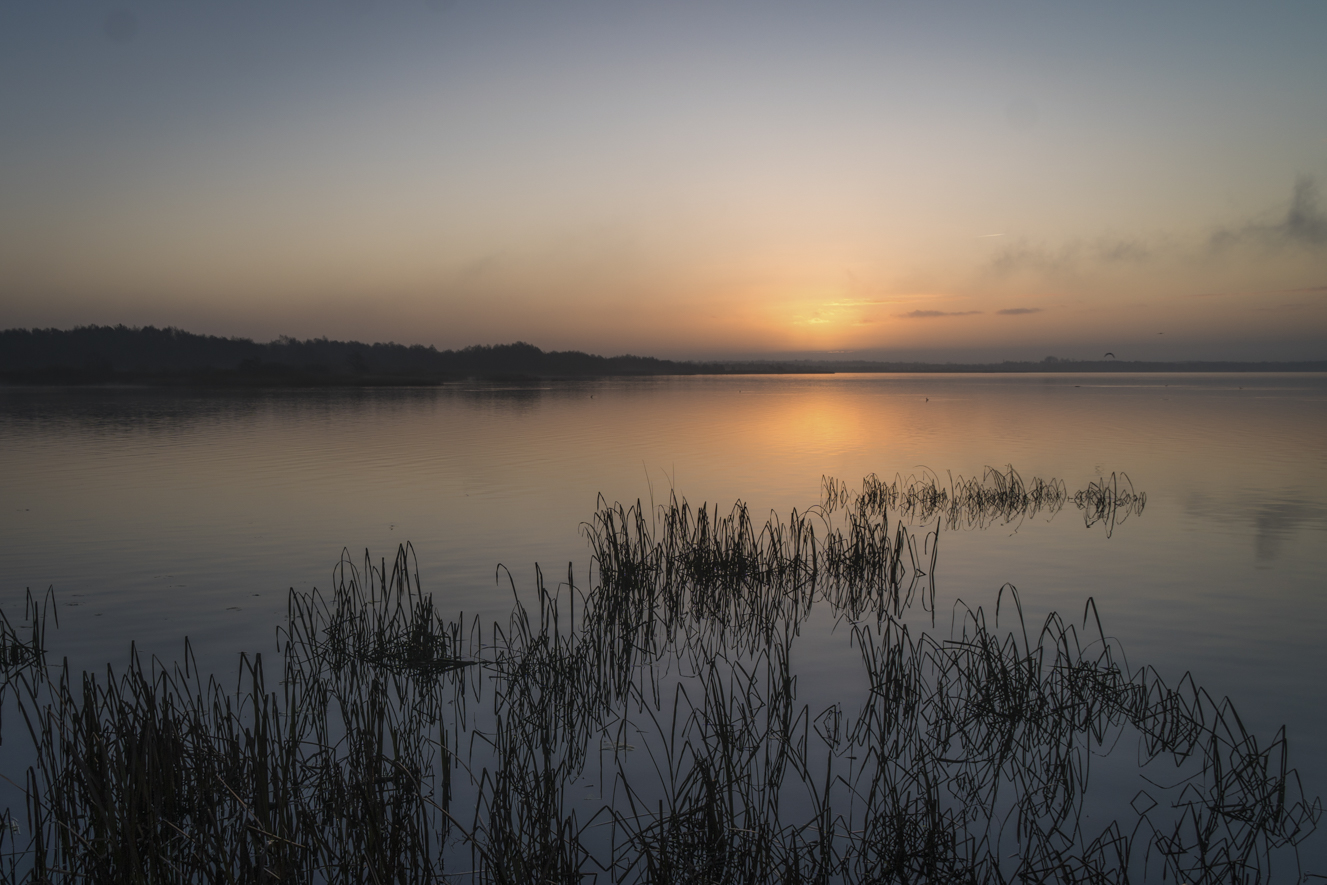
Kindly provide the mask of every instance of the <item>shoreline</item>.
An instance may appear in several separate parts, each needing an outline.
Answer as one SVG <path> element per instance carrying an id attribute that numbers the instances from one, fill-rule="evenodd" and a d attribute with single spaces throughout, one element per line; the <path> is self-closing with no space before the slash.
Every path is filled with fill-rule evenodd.
<path id="1" fill-rule="evenodd" d="M 495 372 L 436 376 L 418 375 L 351 375 L 281 366 L 274 371 L 224 370 L 171 373 L 124 372 L 52 368 L 0 373 L 0 387 L 23 388 L 162 388 L 271 389 L 426 388 L 495 383 L 519 385 L 623 379 L 762 376 L 893 375 L 1016 375 L 1027 376 L 1214 375 L 1225 374 L 1256 375 L 1286 374 L 1303 375 L 1327 374 L 1327 363 L 1186 364 L 1122 363 L 1105 369 L 1097 365 L 1062 363 L 1049 367 L 1002 366 L 955 364 L 908 366 L 855 367 L 775 366 L 747 365 L 727 367 L 699 366 L 693 371 L 549 373 Z"/>

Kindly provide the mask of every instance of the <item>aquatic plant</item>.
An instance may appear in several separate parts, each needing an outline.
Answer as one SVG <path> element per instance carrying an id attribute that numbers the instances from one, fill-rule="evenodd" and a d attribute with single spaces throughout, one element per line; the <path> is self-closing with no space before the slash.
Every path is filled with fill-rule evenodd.
<path id="1" fill-rule="evenodd" d="M 1089 527 L 1095 524 L 1104 525 L 1108 537 L 1112 534 L 1117 524 L 1123 523 L 1129 516 L 1141 514 L 1146 504 L 1146 492 L 1136 492 L 1127 474 L 1112 472 L 1109 478 L 1104 478 L 1090 482 L 1087 488 L 1076 493 L 1073 499 L 1076 505 L 1083 513 L 1085 525 Z"/>
<path id="2" fill-rule="evenodd" d="M 905 477 L 897 474 L 889 483 L 872 474 L 864 478 L 859 491 L 851 491 L 845 481 L 829 476 L 822 477 L 820 507 L 827 513 L 843 510 L 879 517 L 895 512 L 899 519 L 915 524 L 939 518 L 947 529 L 982 529 L 997 525 L 1014 525 L 1043 514 L 1052 520 L 1071 500 L 1083 514 L 1086 526 L 1102 524 L 1109 535 L 1129 514 L 1142 514 L 1147 494 L 1135 491 L 1127 475 L 1112 473 L 1109 477 L 1091 481 L 1087 487 L 1070 495 L 1063 480 L 1035 477 L 1026 483 L 1011 464 L 1002 469 L 987 466 L 980 477 L 948 476 L 947 481 L 928 470 Z"/>
<path id="3" fill-rule="evenodd" d="M 388 638 L 403 626 L 405 641 L 427 627 L 417 616 L 421 610 L 393 598 L 396 577 L 382 585 L 387 596 L 371 599 L 353 580 L 337 585 L 331 609 L 293 592 L 280 687 L 270 691 L 261 656 L 243 657 L 235 691 L 199 673 L 186 642 L 184 664 L 167 667 L 154 658 L 146 663 L 134 652 L 123 675 L 71 674 L 67 662 L 47 685 L 23 679 L 17 701 L 37 755 L 26 777 L 28 845 L 9 833 L 9 878 L 30 881 L 200 882 L 428 880 L 440 871 L 439 850 L 449 831 L 447 809 L 453 734 L 442 719 L 444 690 L 435 659 L 425 668 L 402 669 L 394 657 L 378 658 L 379 644 L 351 645 L 368 653 L 356 666 L 335 668 L 346 626 L 377 625 Z M 324 619 L 330 609 L 343 618 L 335 624 Z M 397 572 L 405 566 L 405 547 L 397 556 Z M 395 614 L 379 620 L 379 608 Z"/>
<path id="4" fill-rule="evenodd" d="M 987 466 L 980 477 L 949 476 L 945 481 L 929 470 L 906 476 L 898 475 L 888 483 L 872 473 L 863 479 L 860 491 L 851 492 L 843 481 L 830 477 L 822 478 L 821 506 L 829 512 L 839 509 L 853 509 L 864 515 L 882 516 L 895 511 L 902 520 L 926 522 L 939 517 L 948 529 L 987 527 L 994 524 L 1007 524 L 1036 516 L 1043 511 L 1052 518 L 1069 499 L 1063 480 L 1035 478 L 1026 483 L 1011 464 L 1004 470 Z"/>
<path id="5" fill-rule="evenodd" d="M 26 638 L 13 624 L 3 610 L 0 610 L 0 699 L 13 678 L 20 673 L 28 673 L 38 678 L 44 671 L 47 624 L 53 619 L 58 628 L 58 610 L 55 606 L 53 588 L 49 588 L 39 604 L 29 588 L 25 594 L 24 615 Z"/>
<path id="6" fill-rule="evenodd" d="M 443 618 L 421 587 L 412 549 L 358 568 L 344 552 L 329 591 L 292 592 L 279 641 L 281 679 L 271 687 L 260 656 L 244 657 L 235 691 L 199 673 L 186 644 L 184 664 L 170 667 L 132 655 L 123 676 L 73 675 L 66 665 L 44 682 L 38 653 L 25 651 L 9 685 L 37 755 L 24 780 L 27 807 L 24 834 L 0 830 L 0 854 L 9 881 L 245 882 L 266 881 L 678 882 L 1257 882 L 1301 877 L 1296 848 L 1320 821 L 1321 803 L 1304 795 L 1280 731 L 1266 744 L 1246 732 L 1233 708 L 1184 678 L 1170 688 L 1153 669 L 1129 670 L 1088 600 L 1080 623 L 1052 614 L 1030 631 L 1014 587 L 1000 589 L 993 615 L 958 605 L 948 636 L 917 629 L 908 616 L 919 598 L 935 624 L 933 577 L 940 532 L 954 512 L 1007 518 L 1065 498 L 1062 485 L 1023 482 L 1010 470 L 960 494 L 932 483 L 865 483 L 866 505 L 835 484 L 835 503 L 758 522 L 744 505 L 693 508 L 674 494 L 658 509 L 601 502 L 584 529 L 594 561 L 588 585 L 549 584 L 537 566 L 529 598 L 508 569 L 497 573 L 516 598 L 505 625 Z M 807 699 L 799 694 L 796 639 L 823 605 L 861 661 L 864 694 Z M 1164 768 L 1171 788 L 1126 771 L 1136 788 L 1093 783 L 1111 747 L 1144 773 Z M 909 500 L 938 523 L 920 537 L 888 516 Z"/>
<path id="7" fill-rule="evenodd" d="M 345 549 L 333 572 L 334 595 L 329 599 L 315 589 L 307 595 L 290 594 L 287 620 L 288 652 L 306 655 L 299 666 L 339 671 L 349 667 L 371 668 L 397 674 L 436 675 L 474 664 L 460 656 L 462 641 L 458 623 L 445 621 L 436 611 L 431 595 L 421 591 L 413 546 L 402 544 L 389 574 L 384 558 L 379 568 L 366 556 L 361 574 Z"/>

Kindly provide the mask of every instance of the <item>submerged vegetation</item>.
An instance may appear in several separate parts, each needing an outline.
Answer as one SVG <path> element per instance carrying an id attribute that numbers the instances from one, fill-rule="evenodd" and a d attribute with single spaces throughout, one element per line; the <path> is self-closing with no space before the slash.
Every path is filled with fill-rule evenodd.
<path id="1" fill-rule="evenodd" d="M 1105 527 L 1108 537 L 1117 525 L 1132 515 L 1141 514 L 1146 504 L 1146 494 L 1135 491 L 1132 482 L 1126 474 L 1111 473 L 1110 477 L 1091 482 L 1087 488 L 1076 493 L 1073 499 L 1076 505 L 1083 513 L 1085 525 L 1100 524 Z"/>
<path id="2" fill-rule="evenodd" d="M 1117 523 L 1142 512 L 1146 504 L 1146 493 L 1136 492 L 1127 474 L 1112 473 L 1108 478 L 1101 477 L 1071 495 L 1063 480 L 1034 478 L 1027 483 L 1010 464 L 1004 470 L 987 466 L 980 477 L 948 476 L 946 481 L 928 470 L 886 482 L 873 474 L 863 479 L 860 492 L 852 493 L 844 481 L 831 477 L 821 477 L 821 507 L 828 512 L 850 508 L 861 516 L 882 518 L 891 512 L 912 525 L 938 519 L 949 529 L 982 529 L 997 525 L 1017 525 L 1043 514 L 1052 519 L 1071 501 L 1082 514 L 1088 527 L 1101 523 L 1109 536 Z"/>
<path id="3" fill-rule="evenodd" d="M 200 673 L 190 654 L 174 667 L 134 656 L 120 677 L 47 669 L 38 609 L 30 599 L 31 640 L 0 623 L 10 701 L 32 742 L 16 829 L 0 829 L 4 874 L 10 881 L 241 882 L 1119 882 L 1258 882 L 1302 879 L 1296 849 L 1322 816 L 1288 763 L 1284 732 L 1260 743 L 1230 707 L 1185 678 L 1171 687 L 1152 669 L 1130 670 L 1087 599 L 1080 623 L 1054 614 L 1028 625 L 1014 587 L 1000 588 L 993 612 L 958 605 L 947 633 L 935 631 L 935 574 L 941 530 L 1014 522 L 1076 503 L 1090 524 L 1141 510 L 1145 498 L 1115 476 L 1072 496 L 1059 480 L 1024 482 L 1012 468 L 942 485 L 931 475 L 886 483 L 869 476 L 858 493 L 826 478 L 820 505 L 760 522 L 741 502 L 726 512 L 671 496 L 660 508 L 601 502 L 584 528 L 593 559 L 588 586 L 549 584 L 537 568 L 531 604 L 523 602 L 513 575 L 498 571 L 517 599 L 505 625 L 439 616 L 407 544 L 389 563 L 340 559 L 329 593 L 291 591 L 286 625 L 279 631 L 280 678 L 267 678 L 262 657 L 244 657 L 234 689 Z M 858 668 L 836 692 L 806 690 L 796 640 L 811 630 L 836 631 Z"/>

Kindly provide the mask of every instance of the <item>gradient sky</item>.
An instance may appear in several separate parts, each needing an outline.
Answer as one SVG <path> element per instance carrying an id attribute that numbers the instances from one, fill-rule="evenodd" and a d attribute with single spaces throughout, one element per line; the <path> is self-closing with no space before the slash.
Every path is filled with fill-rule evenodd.
<path id="1" fill-rule="evenodd" d="M 0 5 L 0 327 L 112 323 L 168 325 L 220 335 L 356 338 L 453 347 L 524 339 L 547 349 L 694 357 L 783 354 L 945 359 L 1090 358 L 1327 359 L 1327 3 L 1167 3 L 597 2 L 458 0 L 81 3 L 13 1 Z"/>

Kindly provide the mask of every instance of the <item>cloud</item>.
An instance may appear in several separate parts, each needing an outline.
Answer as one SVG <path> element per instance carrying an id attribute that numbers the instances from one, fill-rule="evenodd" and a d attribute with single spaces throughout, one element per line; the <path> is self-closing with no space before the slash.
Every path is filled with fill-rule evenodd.
<path id="1" fill-rule="evenodd" d="M 935 310 L 924 310 L 920 309 L 905 313 L 895 315 L 901 318 L 921 318 L 952 317 L 973 315 L 983 313 L 978 310 L 968 311 L 950 312 Z"/>
<path id="2" fill-rule="evenodd" d="M 1316 180 L 1312 176 L 1302 175 L 1296 178 L 1286 207 L 1229 226 L 1186 235 L 1165 233 L 1073 239 L 1050 244 L 1022 239 L 1004 241 L 992 255 L 985 271 L 999 278 L 1024 273 L 1058 277 L 1082 275 L 1141 266 L 1161 261 L 1189 264 L 1210 262 L 1212 253 L 1250 247 L 1277 250 L 1292 248 L 1317 251 L 1327 249 L 1327 213 L 1324 209 Z M 1296 292 L 1314 293 L 1327 290 L 1322 287 L 1310 287 Z M 1213 297 L 1221 293 L 1208 292 L 1193 297 Z"/>
<path id="3" fill-rule="evenodd" d="M 1004 315 L 1008 316 L 1017 315 L 1026 315 L 1041 312 L 1044 308 L 1034 307 L 1018 307 L 1002 309 L 995 312 L 998 315 Z"/>
<path id="4" fill-rule="evenodd" d="M 1300 176 L 1296 182 L 1291 204 L 1285 220 L 1280 227 L 1282 234 L 1292 240 L 1316 246 L 1327 244 L 1327 217 L 1318 206 L 1318 198 L 1316 182 L 1308 176 Z"/>
<path id="5" fill-rule="evenodd" d="M 1107 263 L 1141 263 L 1150 260 L 1153 256 L 1153 249 L 1137 238 L 1133 239 L 1102 240 L 1095 243 L 1095 254 L 1098 260 Z"/>
<path id="6" fill-rule="evenodd" d="M 1142 238 L 1101 237 L 1091 241 L 1073 241 L 1054 249 L 1022 242 L 1012 243 L 1000 250 L 990 262 L 996 273 L 1007 274 L 1023 270 L 1058 272 L 1071 271 L 1084 264 L 1103 264 L 1107 265 L 1140 264 L 1150 261 L 1155 256 L 1155 248 Z"/>
<path id="7" fill-rule="evenodd" d="M 837 308 L 867 306 L 902 303 L 914 299 L 894 298 L 888 299 L 864 299 L 844 300 L 832 302 L 825 305 L 826 307 Z"/>
<path id="8" fill-rule="evenodd" d="M 991 266 L 997 273 L 1008 274 L 1027 269 L 1050 270 L 1058 270 L 1069 266 L 1075 261 L 1077 250 L 1074 246 L 1066 246 L 1054 251 L 1041 246 L 1033 246 L 1023 241 L 1006 245 L 991 259 Z"/>
<path id="9" fill-rule="evenodd" d="M 1327 293 L 1327 285 L 1322 286 L 1306 287 L 1300 288 L 1277 290 L 1271 290 L 1266 294 L 1280 294 L 1303 293 Z"/>
<path id="10" fill-rule="evenodd" d="M 1189 293 L 1187 297 L 1198 298 L 1207 298 L 1237 296 L 1251 296 L 1293 294 L 1327 294 L 1327 285 L 1317 286 L 1270 290 L 1255 290 L 1223 292 Z"/>
<path id="11" fill-rule="evenodd" d="M 1260 244 L 1266 247 L 1277 248 L 1297 246 L 1315 249 L 1327 246 L 1327 216 L 1320 207 L 1316 181 L 1311 176 L 1301 175 L 1295 181 L 1289 206 L 1283 218 L 1275 223 L 1250 222 L 1233 229 L 1221 229 L 1212 234 L 1208 244 L 1214 249 L 1222 250 L 1249 243 Z"/>

